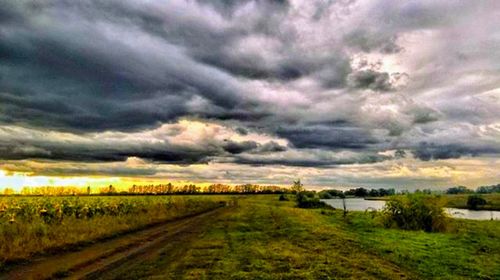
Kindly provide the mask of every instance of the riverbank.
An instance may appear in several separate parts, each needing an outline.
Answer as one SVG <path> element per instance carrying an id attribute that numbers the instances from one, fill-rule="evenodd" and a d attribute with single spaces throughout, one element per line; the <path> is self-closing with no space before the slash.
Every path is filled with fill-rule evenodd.
<path id="1" fill-rule="evenodd" d="M 445 206 L 449 208 L 470 209 L 467 205 L 467 200 L 470 194 L 446 194 L 441 196 L 445 197 L 446 202 Z M 481 194 L 480 196 L 486 200 L 487 204 L 479 206 L 476 210 L 485 210 L 500 211 L 500 194 L 496 193 L 491 194 Z M 383 197 L 365 197 L 364 200 L 372 200 L 387 201 L 392 197 L 388 196 Z"/>
<path id="2" fill-rule="evenodd" d="M 454 195 L 445 195 L 446 201 L 447 201 L 446 206 L 449 207 L 463 209 L 471 209 L 467 205 L 467 200 L 470 194 L 456 194 Z M 493 194 L 485 194 L 479 195 L 487 201 L 487 205 L 478 206 L 477 210 L 491 210 L 500 211 L 500 194 L 497 193 Z"/>

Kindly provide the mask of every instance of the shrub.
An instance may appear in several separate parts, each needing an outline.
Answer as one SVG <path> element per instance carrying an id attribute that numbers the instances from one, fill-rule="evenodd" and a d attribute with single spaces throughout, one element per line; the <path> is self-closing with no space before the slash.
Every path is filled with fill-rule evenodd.
<path id="1" fill-rule="evenodd" d="M 300 193 L 308 197 L 309 198 L 314 198 L 316 197 L 316 193 L 312 191 L 304 191 Z"/>
<path id="2" fill-rule="evenodd" d="M 300 208 L 323 208 L 332 209 L 334 208 L 324 202 L 320 201 L 319 198 L 317 198 L 313 196 L 311 198 L 311 192 L 301 192 L 297 194 L 297 206 Z"/>
<path id="3" fill-rule="evenodd" d="M 279 197 L 279 201 L 289 201 L 289 199 L 285 194 L 281 194 Z"/>
<path id="4" fill-rule="evenodd" d="M 477 206 L 482 206 L 487 204 L 486 200 L 481 196 L 479 195 L 470 195 L 469 197 L 468 195 L 467 204 L 468 208 L 475 210 L 476 210 L 480 207 Z"/>
<path id="5" fill-rule="evenodd" d="M 396 226 L 399 228 L 409 230 L 423 230 L 427 232 L 431 232 L 442 231 L 446 229 L 448 219 L 443 209 L 444 203 L 441 197 L 419 194 L 412 194 L 404 196 L 392 197 L 386 204 L 383 210 L 384 218 L 384 224 L 388 227 Z"/>
<path id="6" fill-rule="evenodd" d="M 323 199 L 331 199 L 334 197 L 328 192 L 320 192 L 319 195 L 320 198 Z"/>

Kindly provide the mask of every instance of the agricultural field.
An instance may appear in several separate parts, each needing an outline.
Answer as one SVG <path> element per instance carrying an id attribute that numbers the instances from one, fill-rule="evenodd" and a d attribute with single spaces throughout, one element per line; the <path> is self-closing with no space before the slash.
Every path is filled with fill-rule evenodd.
<path id="1" fill-rule="evenodd" d="M 228 197 L 212 196 L 114 196 L 48 197 L 26 197 L 6 196 L 0 198 L 0 268 L 6 263 L 29 259 L 34 255 L 60 251 L 124 233 L 149 225 L 169 220 L 176 219 L 200 213 L 219 207 L 224 200 L 228 200 Z"/>

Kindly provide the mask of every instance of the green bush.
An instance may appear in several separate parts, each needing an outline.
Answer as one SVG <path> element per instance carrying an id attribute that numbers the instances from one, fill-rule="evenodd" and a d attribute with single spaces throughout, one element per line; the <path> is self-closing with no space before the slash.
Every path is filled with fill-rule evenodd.
<path id="1" fill-rule="evenodd" d="M 279 201 L 289 201 L 289 199 L 285 194 L 281 194 L 279 197 Z"/>
<path id="2" fill-rule="evenodd" d="M 319 195 L 320 198 L 323 199 L 331 199 L 334 197 L 328 192 L 320 192 Z"/>
<path id="3" fill-rule="evenodd" d="M 313 196 L 311 198 L 311 193 L 315 194 L 311 192 L 301 192 L 297 194 L 297 207 L 302 208 L 323 208 L 332 209 L 334 208 L 324 202 L 320 201 L 320 199 Z"/>
<path id="4" fill-rule="evenodd" d="M 475 210 L 477 210 L 479 207 L 487 204 L 486 200 L 481 196 L 479 195 L 470 195 L 469 197 L 468 195 L 467 204 L 468 208 Z"/>
<path id="5" fill-rule="evenodd" d="M 384 224 L 388 227 L 395 227 L 408 230 L 423 230 L 427 232 L 445 231 L 447 225 L 448 219 L 443 208 L 444 204 L 444 200 L 440 197 L 421 194 L 408 194 L 410 195 L 393 197 L 387 202 L 383 210 L 384 218 Z"/>

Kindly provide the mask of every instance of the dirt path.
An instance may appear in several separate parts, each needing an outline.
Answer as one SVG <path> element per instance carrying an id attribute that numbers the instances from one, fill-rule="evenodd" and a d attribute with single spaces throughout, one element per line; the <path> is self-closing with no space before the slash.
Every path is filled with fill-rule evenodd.
<path id="1" fill-rule="evenodd" d="M 129 270 L 134 264 L 158 255 L 160 249 L 171 248 L 172 257 L 181 249 L 175 246 L 176 241 L 180 238 L 184 239 L 191 238 L 201 230 L 201 225 L 210 224 L 208 222 L 225 210 L 220 208 L 196 216 L 162 224 L 137 232 L 118 237 L 105 242 L 92 245 L 81 250 L 37 259 L 29 264 L 16 267 L 0 276 L 0 280 L 7 279 L 41 279 L 56 278 L 79 279 L 85 278 L 96 279 L 113 278 L 124 270 Z"/>

